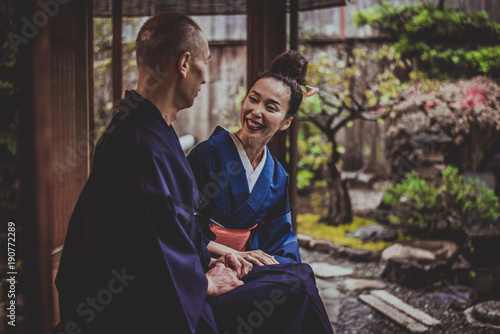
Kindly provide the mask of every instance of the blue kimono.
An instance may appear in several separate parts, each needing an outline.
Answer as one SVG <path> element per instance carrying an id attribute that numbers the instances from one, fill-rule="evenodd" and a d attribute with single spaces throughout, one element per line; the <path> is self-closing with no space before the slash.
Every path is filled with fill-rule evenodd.
<path id="1" fill-rule="evenodd" d="M 260 249 L 269 254 L 274 256 L 279 263 L 296 263 L 301 262 L 297 240 L 291 226 L 291 217 L 288 196 L 288 177 L 283 167 L 268 151 L 264 167 L 251 193 L 250 194 L 245 170 L 237 149 L 228 131 L 219 126 L 215 130 L 209 139 L 199 144 L 190 152 L 188 159 L 198 184 L 200 192 L 200 201 L 199 210 L 202 215 L 209 217 L 225 227 L 233 229 L 248 229 L 263 221 L 263 224 L 257 227 L 246 250 L 255 250 Z"/>

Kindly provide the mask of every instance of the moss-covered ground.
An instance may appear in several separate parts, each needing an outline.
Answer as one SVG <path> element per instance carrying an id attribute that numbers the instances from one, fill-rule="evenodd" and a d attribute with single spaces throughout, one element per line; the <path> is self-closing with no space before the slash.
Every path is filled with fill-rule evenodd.
<path id="1" fill-rule="evenodd" d="M 351 224 L 335 226 L 317 223 L 321 216 L 317 214 L 307 214 L 299 214 L 297 217 L 297 227 L 299 232 L 310 236 L 316 239 L 322 239 L 331 240 L 333 243 L 346 246 L 357 249 L 363 249 L 375 251 L 380 251 L 394 243 L 381 241 L 377 242 L 364 242 L 360 239 L 347 237 L 346 234 L 354 231 L 362 227 L 368 226 L 377 223 L 375 220 L 355 216 Z M 400 233 L 398 240 L 403 240 L 404 238 Z"/>

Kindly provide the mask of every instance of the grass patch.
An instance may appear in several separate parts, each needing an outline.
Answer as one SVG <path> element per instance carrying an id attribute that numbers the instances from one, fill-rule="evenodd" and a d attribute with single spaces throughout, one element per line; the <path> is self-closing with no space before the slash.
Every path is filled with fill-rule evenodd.
<path id="1" fill-rule="evenodd" d="M 324 239 L 331 240 L 333 243 L 346 246 L 357 249 L 363 249 L 375 251 L 380 251 L 394 243 L 381 241 L 377 242 L 364 242 L 360 239 L 347 237 L 346 233 L 355 231 L 359 228 L 371 225 L 378 222 L 374 220 L 355 216 L 351 224 L 335 226 L 316 223 L 320 219 L 320 215 L 312 214 L 299 214 L 297 217 L 297 225 L 298 232 L 308 235 L 316 239 Z M 401 233 L 398 232 L 399 236 L 398 240 L 404 239 Z"/>

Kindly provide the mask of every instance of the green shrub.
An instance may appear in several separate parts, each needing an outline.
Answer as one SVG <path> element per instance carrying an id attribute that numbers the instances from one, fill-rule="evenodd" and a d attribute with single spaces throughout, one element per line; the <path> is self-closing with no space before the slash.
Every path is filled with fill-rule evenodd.
<path id="1" fill-rule="evenodd" d="M 324 139 L 320 131 L 310 124 L 306 122 L 302 122 L 300 125 L 300 129 L 297 143 L 299 156 L 298 169 L 298 190 L 305 190 L 313 186 L 326 186 L 323 184 L 315 182 L 315 181 L 323 179 L 323 171 L 326 165 L 328 158 L 331 154 L 332 149 L 330 144 Z"/>
<path id="2" fill-rule="evenodd" d="M 483 182 L 477 179 L 465 179 L 456 168 L 449 165 L 439 178 L 432 180 L 425 180 L 419 177 L 415 170 L 407 174 L 401 183 L 389 186 L 383 200 L 393 208 L 393 213 L 390 217 L 391 222 L 400 226 L 405 234 L 420 237 L 431 237 L 438 233 L 442 235 L 448 233 L 462 232 L 466 234 L 472 229 L 477 229 L 485 226 L 496 220 L 500 215 L 498 204 L 498 199 L 494 194 L 493 190 L 487 188 Z"/>
<path id="3" fill-rule="evenodd" d="M 353 21 L 359 26 L 369 25 L 374 29 L 382 33 L 398 39 L 392 46 L 401 57 L 407 59 L 418 58 L 430 76 L 439 78 L 456 77 L 471 77 L 476 75 L 499 73 L 500 47 L 498 44 L 500 37 L 500 24 L 488 20 L 488 14 L 483 11 L 468 13 L 446 6 L 440 8 L 434 4 L 424 2 L 413 5 L 408 4 L 402 5 L 398 4 L 394 5 L 386 1 L 381 4 L 353 13 Z M 481 44 L 481 40 L 490 42 Z"/>

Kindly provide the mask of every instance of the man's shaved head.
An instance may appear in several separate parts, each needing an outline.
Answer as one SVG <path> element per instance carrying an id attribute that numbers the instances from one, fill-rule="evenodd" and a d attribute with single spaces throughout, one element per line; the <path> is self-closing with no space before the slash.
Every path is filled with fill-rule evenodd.
<path id="1" fill-rule="evenodd" d="M 142 27 L 137 37 L 135 48 L 138 68 L 147 68 L 156 69 L 159 64 L 162 69 L 168 62 L 175 61 L 185 52 L 190 52 L 194 60 L 198 57 L 204 36 L 202 31 L 198 25 L 192 19 L 185 15 L 177 13 L 170 13 L 166 12 L 155 15 L 146 21 Z"/>

